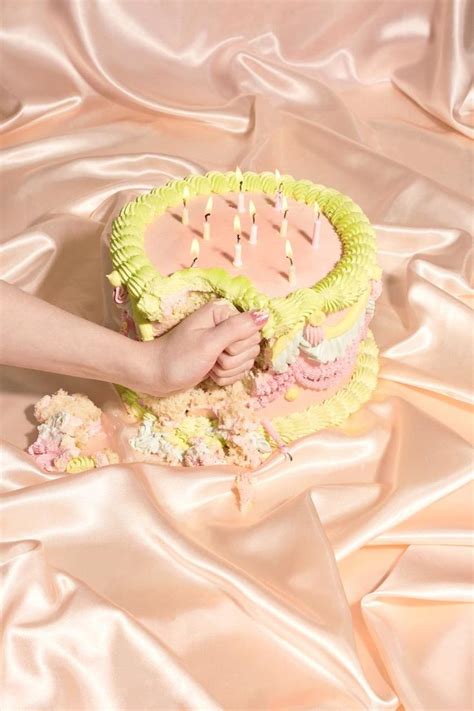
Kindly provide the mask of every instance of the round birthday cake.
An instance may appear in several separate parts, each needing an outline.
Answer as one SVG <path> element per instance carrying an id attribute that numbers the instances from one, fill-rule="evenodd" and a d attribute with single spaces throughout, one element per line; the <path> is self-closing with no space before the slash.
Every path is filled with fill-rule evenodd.
<path id="1" fill-rule="evenodd" d="M 348 196 L 313 182 L 271 172 L 237 172 L 213 172 L 172 180 L 127 204 L 113 222 L 110 245 L 113 270 L 108 276 L 115 300 L 122 313 L 122 330 L 125 335 L 147 341 L 160 336 L 213 298 L 224 299 L 239 311 L 262 310 L 270 315 L 262 330 L 261 350 L 251 371 L 236 384 L 220 387 L 209 378 L 190 390 L 159 398 L 117 386 L 128 411 L 141 421 L 131 446 L 167 464 L 185 466 L 232 464 L 253 469 L 278 449 L 289 454 L 288 444 L 317 431 L 340 425 L 370 398 L 377 381 L 378 351 L 369 327 L 381 289 L 381 270 L 377 263 L 375 232 L 361 209 Z"/>

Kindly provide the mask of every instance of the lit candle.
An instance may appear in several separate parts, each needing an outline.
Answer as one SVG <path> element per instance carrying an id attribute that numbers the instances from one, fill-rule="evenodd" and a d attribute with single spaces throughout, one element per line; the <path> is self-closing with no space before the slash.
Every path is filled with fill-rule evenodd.
<path id="1" fill-rule="evenodd" d="M 287 238 L 285 245 L 285 251 L 286 257 L 289 261 L 289 266 L 288 279 L 290 284 L 293 285 L 296 283 L 296 271 L 293 259 L 293 253 L 291 245 L 289 240 Z"/>
<path id="2" fill-rule="evenodd" d="M 288 222 L 287 218 L 288 210 L 288 202 L 286 196 L 283 196 L 282 201 L 282 206 L 283 216 L 282 221 L 280 227 L 280 235 L 283 239 L 287 237 L 288 227 Z"/>
<path id="3" fill-rule="evenodd" d="M 315 202 L 314 209 L 314 220 L 312 242 L 312 246 L 314 249 L 318 248 L 320 241 L 321 218 L 320 220 L 321 213 L 319 205 Z"/>
<path id="4" fill-rule="evenodd" d="M 274 203 L 275 208 L 279 211 L 281 211 L 282 207 L 282 185 L 280 172 L 277 168 L 275 171 L 275 178 L 278 184 L 277 193 L 276 191 L 275 200 L 275 205 Z"/>
<path id="5" fill-rule="evenodd" d="M 192 259 L 192 263 L 191 263 L 190 267 L 194 267 L 195 264 L 199 256 L 200 250 L 199 243 L 197 239 L 193 238 L 190 251 Z"/>
<path id="6" fill-rule="evenodd" d="M 252 219 L 252 223 L 250 233 L 249 243 L 254 245 L 257 244 L 258 230 L 258 226 L 256 223 L 256 209 L 254 204 L 252 200 L 250 200 L 249 205 L 249 212 Z"/>
<path id="7" fill-rule="evenodd" d="M 237 180 L 239 184 L 238 207 L 238 212 L 241 213 L 245 212 L 245 196 L 243 192 L 243 176 L 241 172 L 239 167 L 236 168 L 236 174 Z"/>
<path id="8" fill-rule="evenodd" d="M 242 246 L 240 242 L 241 236 L 240 238 L 241 230 L 240 219 L 238 215 L 235 215 L 234 220 L 233 227 L 234 225 L 234 231 L 236 235 L 236 242 L 234 248 L 234 254 L 233 267 L 239 268 L 243 266 L 242 259 Z"/>
<path id="9" fill-rule="evenodd" d="M 189 223 L 189 213 L 187 205 L 187 201 L 189 198 L 190 194 L 189 187 L 185 186 L 183 190 L 183 196 L 182 194 L 183 199 L 182 222 L 183 225 L 188 225 Z"/>
<path id="10" fill-rule="evenodd" d="M 204 240 L 209 241 L 210 239 L 210 224 L 209 219 L 211 215 L 213 202 L 212 195 L 208 200 L 206 205 L 205 216 L 204 214 L 203 236 Z"/>

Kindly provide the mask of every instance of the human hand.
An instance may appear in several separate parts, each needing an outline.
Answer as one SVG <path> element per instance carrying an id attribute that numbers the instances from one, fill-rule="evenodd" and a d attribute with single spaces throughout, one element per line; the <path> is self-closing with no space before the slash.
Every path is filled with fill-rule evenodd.
<path id="1" fill-rule="evenodd" d="M 168 332 L 154 341 L 140 344 L 145 357 L 145 365 L 142 378 L 145 382 L 139 389 L 149 394 L 161 397 L 192 387 L 209 376 L 219 385 L 228 385 L 239 379 L 251 369 L 260 349 L 259 344 L 261 339 L 260 330 L 268 319 L 268 313 L 257 311 L 240 313 L 230 304 L 222 300 L 216 300 L 210 302 L 193 313 Z"/>

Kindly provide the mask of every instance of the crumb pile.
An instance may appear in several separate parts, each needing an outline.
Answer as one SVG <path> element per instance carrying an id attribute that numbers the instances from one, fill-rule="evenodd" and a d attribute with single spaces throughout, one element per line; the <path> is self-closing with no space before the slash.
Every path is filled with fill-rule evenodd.
<path id="1" fill-rule="evenodd" d="M 104 448 L 90 454 L 85 454 L 92 439 L 104 433 L 101 420 L 102 412 L 87 396 L 80 394 L 69 394 L 60 388 L 55 394 L 44 396 L 35 406 L 34 412 L 36 420 L 39 422 L 37 439 L 27 450 L 44 470 L 73 473 L 118 462 L 118 455 L 110 449 Z"/>

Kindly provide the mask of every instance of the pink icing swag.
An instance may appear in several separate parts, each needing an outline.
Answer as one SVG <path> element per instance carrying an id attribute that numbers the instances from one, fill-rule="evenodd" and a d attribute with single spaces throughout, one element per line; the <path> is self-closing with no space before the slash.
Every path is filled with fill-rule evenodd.
<path id="1" fill-rule="evenodd" d="M 305 388 L 316 390 L 324 390 L 334 387 L 351 372 L 354 367 L 360 342 L 366 337 L 368 326 L 374 314 L 366 313 L 364 322 L 357 335 L 347 348 L 343 355 L 331 362 L 325 363 L 312 361 L 301 355 L 297 359 L 284 373 L 264 373 L 256 377 L 252 394 L 257 401 L 260 407 L 264 407 L 274 400 L 287 390 L 289 386 L 295 383 Z"/>

